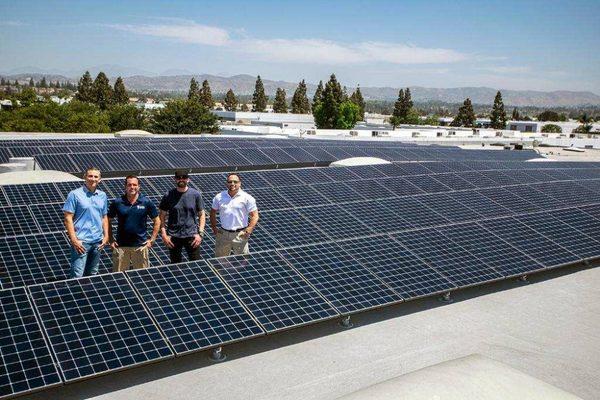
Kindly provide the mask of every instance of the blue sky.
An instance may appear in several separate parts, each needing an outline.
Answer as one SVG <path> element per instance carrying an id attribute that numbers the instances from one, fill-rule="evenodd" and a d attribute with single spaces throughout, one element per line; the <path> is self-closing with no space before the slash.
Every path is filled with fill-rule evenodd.
<path id="1" fill-rule="evenodd" d="M 466 86 L 487 86 L 501 89 L 560 90 L 585 90 L 600 93 L 600 1 L 353 1 L 229 1 L 225 2 L 175 1 L 0 1 L 0 72 L 29 67 L 58 71 L 80 71 L 107 63 L 157 73 L 172 70 L 180 70 L 229 76 L 237 74 L 260 74 L 265 79 L 318 82 L 334 71 L 344 85 L 453 87 Z"/>

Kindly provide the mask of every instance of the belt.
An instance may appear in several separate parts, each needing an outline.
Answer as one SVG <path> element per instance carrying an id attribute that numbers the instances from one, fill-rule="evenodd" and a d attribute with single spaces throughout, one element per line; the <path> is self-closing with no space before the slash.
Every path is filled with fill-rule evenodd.
<path id="1" fill-rule="evenodd" d="M 237 229 L 233 230 L 230 230 L 222 228 L 221 229 L 225 231 L 234 233 L 235 232 L 239 232 L 244 230 L 248 227 L 245 227 Z"/>

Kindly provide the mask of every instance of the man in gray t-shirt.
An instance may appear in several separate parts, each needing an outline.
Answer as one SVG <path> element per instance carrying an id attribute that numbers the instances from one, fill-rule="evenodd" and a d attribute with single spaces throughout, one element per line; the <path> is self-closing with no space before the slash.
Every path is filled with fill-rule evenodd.
<path id="1" fill-rule="evenodd" d="M 204 206 L 201 193 L 195 189 L 189 187 L 189 176 L 187 170 L 177 170 L 175 174 L 176 187 L 165 194 L 160 203 L 161 235 L 164 242 L 169 249 L 171 263 L 177 263 L 182 261 L 182 251 L 184 247 L 190 261 L 200 259 L 200 245 L 204 235 L 205 219 Z"/>

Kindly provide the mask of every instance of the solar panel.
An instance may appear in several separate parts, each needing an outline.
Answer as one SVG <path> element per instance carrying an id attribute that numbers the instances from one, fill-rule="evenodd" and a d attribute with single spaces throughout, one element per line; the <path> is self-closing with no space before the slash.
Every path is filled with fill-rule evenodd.
<path id="1" fill-rule="evenodd" d="M 275 164 L 274 160 L 258 149 L 247 148 L 240 151 L 244 158 L 251 164 L 248 165 L 259 166 L 263 165 L 265 166 Z"/>
<path id="2" fill-rule="evenodd" d="M 316 322 L 332 318 L 338 315 L 334 308 L 293 269 L 286 262 L 279 254 L 273 251 L 250 254 L 250 255 L 211 259 L 209 262 L 217 271 L 231 289 L 258 321 L 267 333 Z"/>
<path id="3" fill-rule="evenodd" d="M 389 191 L 390 191 L 396 196 L 404 196 L 418 194 L 425 192 L 419 188 L 406 180 L 406 179 L 399 177 L 391 177 L 389 178 L 383 178 L 378 180 L 379 184 L 383 186 Z"/>
<path id="4" fill-rule="evenodd" d="M 210 267 L 203 261 L 153 268 L 128 271 L 126 275 L 140 296 L 174 350 L 179 355 L 214 347 L 261 335 L 263 331 L 241 304 L 225 286 Z"/>
<path id="5" fill-rule="evenodd" d="M 16 287 L 65 279 L 69 277 L 70 263 L 70 246 L 64 233 L 59 232 L 25 236 L 17 238 L 0 238 L 0 265 L 6 269 L 6 276 L 0 275 L 2 282 L 2 287 Z M 110 259 L 101 259 L 99 267 L 99 273 L 105 273 L 111 271 Z"/>
<path id="6" fill-rule="evenodd" d="M 99 186 L 99 189 L 105 191 L 109 199 L 110 198 L 116 198 L 122 196 L 125 192 L 125 180 L 122 178 L 115 179 L 102 179 Z"/>
<path id="7" fill-rule="evenodd" d="M 360 179 L 360 176 L 355 173 L 350 169 L 345 167 L 330 167 L 326 168 L 323 168 L 322 171 L 325 175 L 329 177 L 332 181 L 337 182 Z"/>
<path id="8" fill-rule="evenodd" d="M 383 204 L 394 213 L 396 214 L 398 218 L 402 219 L 409 223 L 413 228 L 419 228 L 447 224 L 451 222 L 451 221 L 442 215 L 438 213 L 421 201 L 420 202 L 419 197 L 405 197 L 403 198 L 392 198 L 384 200 Z"/>
<path id="9" fill-rule="evenodd" d="M 574 182 L 570 181 L 571 182 L 560 182 L 544 183 L 529 185 L 536 189 L 556 199 L 564 204 L 569 206 L 595 203 L 598 199 L 597 194 Z"/>
<path id="10" fill-rule="evenodd" d="M 331 239 L 339 239 L 350 238 L 375 233 L 361 222 L 358 216 L 359 210 L 358 208 L 354 214 L 346 211 L 337 205 L 324 205 L 322 206 L 307 207 L 300 210 L 303 215 L 315 226 L 328 235 Z"/>
<path id="11" fill-rule="evenodd" d="M 150 185 L 156 190 L 152 191 L 161 195 L 161 196 L 165 194 L 172 189 L 175 188 L 175 182 L 173 176 L 156 176 L 154 177 L 149 177 L 145 178 Z"/>
<path id="12" fill-rule="evenodd" d="M 220 191 L 225 189 L 226 183 L 226 174 L 220 173 L 216 173 L 212 174 L 193 174 L 190 176 L 191 180 L 198 189 L 203 192 L 213 192 Z M 245 179 L 244 181 L 244 187 L 246 184 Z M 204 200 L 210 200 L 209 198 Z"/>
<path id="13" fill-rule="evenodd" d="M 294 158 L 280 148 L 272 148 L 262 147 L 260 149 L 263 153 L 277 164 L 292 164 L 298 162 Z"/>
<path id="14" fill-rule="evenodd" d="M 452 222 L 461 222 L 475 220 L 481 218 L 481 215 L 472 209 L 463 204 L 458 202 L 451 197 L 443 193 L 437 193 L 435 194 L 423 195 L 416 197 L 417 200 Z"/>
<path id="15" fill-rule="evenodd" d="M 173 168 L 166 158 L 158 151 L 135 151 L 130 154 L 137 160 L 144 170 L 158 170 L 162 169 Z"/>
<path id="16" fill-rule="evenodd" d="M 278 188 L 274 188 L 275 191 L 289 203 L 292 207 L 301 207 L 313 205 L 329 204 L 329 200 L 310 186 L 306 185 L 300 186 L 286 186 Z"/>
<path id="17" fill-rule="evenodd" d="M 493 181 L 496 184 L 493 186 L 505 186 L 518 184 L 518 182 L 502 172 L 503 171 L 481 171 L 480 174 L 489 179 Z"/>
<path id="18" fill-rule="evenodd" d="M 2 361 L 0 365 L 0 398 L 23 394 L 61 384 L 61 379 L 52 358 L 51 354 L 35 316 L 34 311 L 24 288 L 18 288 L 0 291 L 0 354 Z"/>
<path id="19" fill-rule="evenodd" d="M 376 168 L 375 166 L 365 165 L 366 166 L 348 167 L 352 172 L 360 177 L 360 179 L 365 179 L 382 178 L 386 177 L 385 173 Z"/>
<path id="20" fill-rule="evenodd" d="M 460 287 L 477 284 L 502 278 L 502 275 L 466 250 L 455 245 L 445 236 L 438 230 L 434 228 L 430 229 L 400 233 L 391 236 L 397 240 L 408 249 L 451 281 L 451 282 Z"/>
<path id="21" fill-rule="evenodd" d="M 401 297 L 369 270 L 361 264 L 354 258 L 334 243 L 324 243 L 290 249 L 279 250 L 280 254 L 314 286 L 341 314 L 348 314 L 396 303 L 402 301 Z"/>
<path id="22" fill-rule="evenodd" d="M 339 205 L 340 208 L 359 219 L 366 229 L 360 231 L 367 235 L 369 231 L 374 232 L 391 232 L 413 228 L 413 225 L 405 219 L 395 210 L 386 206 L 387 200 L 379 200 L 377 201 L 365 201 L 350 203 Z"/>
<path id="23" fill-rule="evenodd" d="M 64 212 L 62 211 L 63 203 L 54 203 L 31 205 L 29 207 L 31 214 L 34 218 L 35 222 L 39 228 L 39 232 L 48 232 L 61 231 L 65 230 L 64 221 Z"/>
<path id="24" fill-rule="evenodd" d="M 275 243 L 271 246 L 266 248 L 270 249 L 309 244 L 328 240 L 329 238 L 298 211 L 302 210 L 286 209 L 288 210 L 278 210 L 261 212 L 258 230 L 254 231 L 251 239 L 251 243 L 255 240 L 254 233 L 262 230 L 268 233 Z"/>
<path id="25" fill-rule="evenodd" d="M 427 193 L 431 193 L 446 192 L 451 190 L 450 188 L 434 178 L 433 176 L 419 175 L 421 176 L 408 176 L 404 177 L 405 180 L 416 186 L 424 192 Z"/>
<path id="26" fill-rule="evenodd" d="M 77 167 L 69 154 L 41 154 L 35 156 L 35 160 L 38 165 L 44 170 L 54 170 L 70 172 L 79 172 L 79 168 Z"/>
<path id="27" fill-rule="evenodd" d="M 537 205 L 529 202 L 513 193 L 509 190 L 500 187 L 496 188 L 479 189 L 478 192 L 493 200 L 496 203 L 512 211 L 510 213 L 522 213 L 534 211 L 538 209 Z"/>
<path id="28" fill-rule="evenodd" d="M 374 179 L 366 179 L 364 180 L 349 181 L 345 183 L 364 198 L 373 200 L 374 199 L 387 198 L 396 194 L 389 190 L 384 186 L 378 183 L 378 181 Z"/>
<path id="29" fill-rule="evenodd" d="M 600 256 L 600 242 L 571 226 L 552 216 L 552 212 L 541 213 L 524 215 L 519 217 L 519 221 L 553 241 L 560 244 L 574 254 L 583 259 L 595 258 Z"/>
<path id="30" fill-rule="evenodd" d="M 96 153 L 74 153 L 70 155 L 74 162 L 76 166 L 75 172 L 85 172 L 86 168 L 94 167 L 98 168 L 102 171 L 112 171 L 113 168 L 108 161 L 104 158 L 102 154 Z"/>
<path id="31" fill-rule="evenodd" d="M 452 283 L 390 237 L 386 235 L 338 242 L 340 246 L 359 261 L 406 300 L 447 291 L 456 287 Z"/>
<path id="32" fill-rule="evenodd" d="M 492 267 L 506 277 L 515 276 L 543 269 L 544 267 L 533 259 L 487 231 L 475 223 L 463 224 L 438 228 L 440 232 L 451 240 L 452 242 L 468 251 L 488 265 Z"/>
<path id="33" fill-rule="evenodd" d="M 246 192 L 255 198 L 257 206 L 259 210 L 265 210 L 283 209 L 293 207 L 285 198 L 272 188 L 264 188 L 250 189 Z"/>
<path id="34" fill-rule="evenodd" d="M 444 162 L 430 162 L 426 163 L 426 168 L 432 172 L 438 174 L 452 172 L 454 172 L 454 170 L 448 163 Z"/>
<path id="35" fill-rule="evenodd" d="M 236 149 L 221 149 L 216 151 L 216 154 L 224 161 L 226 166 L 247 166 L 253 164 L 249 160 L 245 158 L 241 151 Z"/>
<path id="36" fill-rule="evenodd" d="M 110 165 L 112 171 L 137 171 L 144 168 L 143 167 L 134 156 L 132 156 L 130 152 L 105 152 L 101 154 L 107 161 Z"/>
<path id="37" fill-rule="evenodd" d="M 453 190 L 459 190 L 472 189 L 477 187 L 462 178 L 458 174 L 452 173 L 446 173 L 444 174 L 435 175 L 435 179 L 438 181 L 443 182 L 443 184 Z"/>
<path id="38" fill-rule="evenodd" d="M 63 199 L 61 200 L 66 200 L 67 197 L 69 193 L 73 190 L 80 188 L 84 185 L 84 181 L 78 180 L 80 181 L 75 181 L 55 182 L 54 184 L 59 192 L 62 195 Z"/>
<path id="39" fill-rule="evenodd" d="M 13 206 L 9 207 L 0 208 L 0 237 L 20 235 L 38 233 L 38 229 L 33 217 L 30 212 L 27 206 Z"/>
<path id="40" fill-rule="evenodd" d="M 335 161 L 337 157 L 335 157 L 328 152 L 323 148 L 312 146 L 314 147 L 308 147 L 304 149 L 307 152 L 311 155 L 313 159 L 319 162 L 328 162 Z"/>
<path id="41" fill-rule="evenodd" d="M 294 173 L 289 170 L 269 170 L 260 172 L 260 176 L 262 177 L 265 182 L 274 187 L 278 187 L 292 185 L 302 185 L 303 183 L 300 179 L 295 176 Z M 243 175 L 241 179 L 244 179 Z"/>
<path id="42" fill-rule="evenodd" d="M 477 222 L 480 226 L 509 243 L 514 247 L 531 257 L 547 268 L 555 267 L 580 261 L 581 259 L 557 243 L 550 240 L 540 234 L 536 231 L 520 223 L 516 218 L 509 217 L 507 218 Z"/>
<path id="43" fill-rule="evenodd" d="M 494 187 L 499 185 L 492 180 L 483 175 L 478 171 L 472 171 L 470 172 L 463 172 L 458 174 L 461 178 L 467 181 L 473 185 L 479 188 Z"/>
<path id="44" fill-rule="evenodd" d="M 60 193 L 56 188 L 53 183 L 37 183 L 35 184 L 5 185 L 3 189 L 11 205 L 25 205 L 46 203 L 59 202 L 64 200 Z"/>
<path id="45" fill-rule="evenodd" d="M 3 189 L 1 185 L 0 187 L 0 207 L 4 207 L 9 205 L 8 201 L 3 191 Z"/>
<path id="46" fill-rule="evenodd" d="M 262 171 L 249 171 L 247 172 L 243 172 L 238 175 L 242 181 L 242 189 L 256 188 L 271 187 L 271 185 L 262 175 Z M 221 182 L 221 186 L 216 190 L 222 190 L 226 188 L 226 175 Z"/>
<path id="47" fill-rule="evenodd" d="M 395 164 L 403 171 L 402 175 L 406 176 L 419 175 L 427 175 L 432 173 L 433 171 L 429 170 L 425 165 L 418 163 L 411 162 L 409 163 L 399 163 Z M 405 152 L 409 152 L 406 149 Z"/>
<path id="48" fill-rule="evenodd" d="M 170 348 L 125 277 L 123 273 L 109 274 L 32 286 L 28 288 L 53 352 L 66 382 L 72 381 L 150 362 L 173 357 Z"/>
<path id="49" fill-rule="evenodd" d="M 323 183 L 310 185 L 314 189 L 326 198 L 330 202 L 335 204 L 354 201 L 364 200 L 366 198 L 350 187 L 351 182 L 337 182 L 333 183 Z"/>
<path id="50" fill-rule="evenodd" d="M 312 154 L 300 148 L 296 147 L 282 147 L 282 150 L 291 156 L 298 162 L 303 163 L 321 161 Z"/>
<path id="51" fill-rule="evenodd" d="M 472 209 L 479 214 L 485 217 L 494 217 L 512 214 L 511 210 L 498 204 L 489 198 L 476 191 L 463 191 L 459 192 L 452 192 L 445 194 L 460 203 Z"/>
<path id="52" fill-rule="evenodd" d="M 299 179 L 305 184 L 321 183 L 328 182 L 332 182 L 332 179 L 324 173 L 324 169 L 320 168 L 298 168 L 300 169 L 290 170 L 290 171 L 295 177 Z"/>
<path id="53" fill-rule="evenodd" d="M 196 165 L 194 158 L 189 155 L 186 151 L 182 150 L 166 150 L 160 152 L 168 161 L 174 168 L 189 168 Z"/>

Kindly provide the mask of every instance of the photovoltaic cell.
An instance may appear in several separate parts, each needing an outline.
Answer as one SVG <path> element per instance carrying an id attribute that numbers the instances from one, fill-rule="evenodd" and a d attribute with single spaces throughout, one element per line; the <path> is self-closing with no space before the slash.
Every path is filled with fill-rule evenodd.
<path id="1" fill-rule="evenodd" d="M 173 357 L 170 348 L 125 277 L 123 273 L 109 274 L 32 286 L 28 288 L 41 321 L 66 382 L 72 381 L 150 362 Z"/>
<path id="2" fill-rule="evenodd" d="M 289 170 L 295 177 L 299 179 L 305 184 L 312 184 L 317 183 L 332 182 L 331 178 L 324 173 L 322 168 L 299 168 L 301 169 Z"/>
<path id="3" fill-rule="evenodd" d="M 581 261 L 581 258 L 575 255 L 555 242 L 548 239 L 536 231 L 522 224 L 515 218 L 510 217 L 495 220 L 481 221 L 477 223 L 490 232 L 509 243 L 514 247 L 531 257 L 547 268 L 556 267 L 562 265 Z"/>
<path id="4" fill-rule="evenodd" d="M 17 239 L 13 238 L 0 238 L 0 266 L 4 268 L 7 274 L 0 274 L 3 288 L 25 286 L 65 279 L 69 278 L 70 262 L 70 246 L 64 233 L 60 232 L 22 236 Z M 111 269 L 110 260 L 100 258 L 99 273 L 106 273 Z"/>
<path id="5" fill-rule="evenodd" d="M 44 170 L 54 170 L 70 172 L 78 172 L 79 168 L 72 159 L 70 155 L 66 154 L 41 154 L 36 156 L 35 157 L 36 163 Z"/>
<path id="6" fill-rule="evenodd" d="M 280 209 L 291 208 L 292 206 L 288 201 L 273 188 L 264 188 L 250 189 L 246 192 L 255 198 L 257 206 L 260 210 L 271 210 Z"/>
<path id="7" fill-rule="evenodd" d="M 336 182 L 332 183 L 323 183 L 310 185 L 317 191 L 326 198 L 330 203 L 337 204 L 345 202 L 364 200 L 366 198 L 350 187 L 351 182 Z"/>
<path id="8" fill-rule="evenodd" d="M 506 277 L 517 276 L 545 268 L 533 259 L 510 245 L 506 242 L 490 233 L 475 223 L 463 224 L 438 228 L 440 232 L 451 240 L 452 242 L 468 251 L 488 265 L 492 267 Z"/>
<path id="9" fill-rule="evenodd" d="M 174 168 L 168 161 L 165 157 L 163 157 L 160 151 L 135 151 L 130 154 L 137 160 L 144 170 L 156 170 L 161 169 Z"/>
<path id="10" fill-rule="evenodd" d="M 323 170 L 321 171 L 333 181 L 337 182 L 360 179 L 360 176 L 355 173 L 350 169 L 345 167 L 329 167 L 321 169 Z"/>
<path id="11" fill-rule="evenodd" d="M 152 191 L 161 195 L 164 195 L 172 189 L 176 187 L 174 177 L 172 176 L 157 176 L 153 177 L 149 177 L 145 178 L 148 183 L 156 190 Z"/>
<path id="12" fill-rule="evenodd" d="M 271 332 L 316 322 L 338 316 L 334 308 L 295 271 L 286 262 L 277 252 L 263 252 L 247 255 L 213 259 L 208 261 L 218 272 L 232 290 L 258 321 L 266 332 Z"/>
<path id="13" fill-rule="evenodd" d="M 488 178 L 477 171 L 473 171 L 471 172 L 465 172 L 459 173 L 459 176 L 473 185 L 479 188 L 493 187 L 498 186 L 494 181 Z"/>
<path id="14" fill-rule="evenodd" d="M 537 209 L 537 205 L 531 203 L 508 190 L 500 187 L 496 188 L 479 189 L 478 192 L 489 198 L 496 203 L 506 208 L 511 211 L 511 214 L 518 213 L 524 213 L 534 211 Z"/>
<path id="15" fill-rule="evenodd" d="M 462 191 L 458 192 L 452 192 L 445 194 L 460 203 L 472 209 L 479 214 L 485 217 L 494 217 L 513 214 L 511 210 L 498 204 L 489 198 L 476 191 Z"/>
<path id="16" fill-rule="evenodd" d="M 128 152 L 105 152 L 101 154 L 107 161 L 111 167 L 111 171 L 137 171 L 142 169 L 142 165 L 138 161 L 137 159 Z"/>
<path id="17" fill-rule="evenodd" d="M 268 233 L 275 243 L 275 247 L 270 247 L 270 249 L 309 244 L 328 240 L 330 239 L 298 211 L 300 210 L 289 209 L 287 210 L 278 210 L 261 212 L 260 216 L 259 227 L 252 233 L 251 242 L 255 240 L 254 233 L 263 230 Z"/>
<path id="18" fill-rule="evenodd" d="M 96 153 L 74 153 L 70 155 L 74 162 L 76 166 L 75 172 L 85 172 L 85 170 L 91 166 L 98 168 L 102 171 L 109 171 L 113 170 L 113 169 L 109 162 L 104 158 L 102 154 Z"/>
<path id="19" fill-rule="evenodd" d="M 435 175 L 435 179 L 439 181 L 445 183 L 443 184 L 453 190 L 463 190 L 477 188 L 467 181 L 462 178 L 457 174 L 453 173 L 446 173 L 444 174 Z"/>
<path id="20" fill-rule="evenodd" d="M 403 178 L 420 189 L 426 193 L 431 193 L 446 192 L 451 190 L 450 188 L 434 178 L 433 176 L 419 175 L 421 176 L 408 176 Z"/>
<path id="21" fill-rule="evenodd" d="M 14 206 L 10 207 L 6 207 L 0 208 L 0 237 L 20 235 L 38 233 L 38 229 L 33 217 L 30 212 L 27 206 Z"/>
<path id="22" fill-rule="evenodd" d="M 213 192 L 220 191 L 226 189 L 226 174 L 220 173 L 213 174 L 193 174 L 190 176 L 191 180 L 198 189 L 203 193 L 208 192 Z M 205 202 L 213 199 L 204 198 Z"/>
<path id="23" fill-rule="evenodd" d="M 414 228 L 420 228 L 446 224 L 450 223 L 451 221 L 442 215 L 438 213 L 418 199 L 420 198 L 416 196 L 414 197 L 394 198 L 383 200 L 384 205 L 397 215 L 397 217 L 407 222 Z"/>
<path id="24" fill-rule="evenodd" d="M 295 176 L 290 170 L 269 170 L 260 172 L 260 176 L 270 185 L 274 187 L 278 187 L 296 185 L 302 185 L 303 183 L 300 179 Z M 243 181 L 243 175 L 242 178 Z"/>
<path id="25" fill-rule="evenodd" d="M 178 355 L 226 344 L 264 334 L 262 330 L 234 296 L 225 286 L 210 267 L 203 260 L 182 264 L 178 264 L 162 267 L 128 271 L 127 276 L 154 318 L 167 339 Z"/>
<path id="26" fill-rule="evenodd" d="M 434 270 L 388 235 L 338 242 L 352 257 L 359 261 L 406 300 L 446 291 L 455 288 L 454 284 Z"/>
<path id="27" fill-rule="evenodd" d="M 397 240 L 408 249 L 447 278 L 453 283 L 459 287 L 477 284 L 502 278 L 502 275 L 469 252 L 464 249 L 457 246 L 450 241 L 438 229 L 430 229 L 400 233 L 391 236 Z"/>
<path id="28" fill-rule="evenodd" d="M 383 178 L 387 176 L 381 171 L 374 166 L 366 165 L 367 166 L 348 167 L 352 172 L 360 177 L 360 179 L 364 179 Z"/>
<path id="29" fill-rule="evenodd" d="M 32 215 L 40 231 L 45 233 L 65 230 L 64 221 L 64 213 L 62 210 L 64 203 L 54 203 L 30 205 L 29 208 Z"/>
<path id="30" fill-rule="evenodd" d="M 386 206 L 387 200 L 380 200 L 376 201 L 364 201 L 339 205 L 340 208 L 359 219 L 364 226 L 369 229 L 360 230 L 368 235 L 368 231 L 379 233 L 392 232 L 409 229 L 413 227 L 411 223 L 405 219 L 395 210 Z"/>
<path id="31" fill-rule="evenodd" d="M 462 222 L 480 219 L 481 215 L 472 209 L 463 204 L 458 202 L 451 197 L 443 193 L 432 194 L 417 196 L 416 199 L 439 214 L 443 215 L 447 219 L 453 222 Z"/>
<path id="32" fill-rule="evenodd" d="M 0 365 L 0 398 L 18 395 L 60 384 L 61 379 L 52 358 L 51 354 L 35 316 L 34 311 L 24 288 L 17 288 L 0 291 L 0 354 L 2 361 Z"/>
<path id="33" fill-rule="evenodd" d="M 268 157 L 278 164 L 292 164 L 298 162 L 294 158 L 280 148 L 262 148 L 261 146 L 260 150 Z"/>
<path id="34" fill-rule="evenodd" d="M 351 238 L 360 236 L 373 234 L 372 230 L 363 224 L 358 218 L 358 210 L 354 214 L 346 211 L 337 205 L 326 205 L 324 206 L 307 207 L 300 210 L 303 215 L 315 226 L 327 234 L 330 238 L 335 239 Z"/>
<path id="35" fill-rule="evenodd" d="M 37 183 L 35 184 L 5 185 L 4 184 L 3 189 L 11 205 L 25 205 L 58 202 L 62 201 L 63 199 L 60 192 L 56 188 L 53 183 Z"/>
<path id="36" fill-rule="evenodd" d="M 384 186 L 380 184 L 376 180 L 372 179 L 363 179 L 365 180 L 348 181 L 344 183 L 355 191 L 365 199 L 374 199 L 387 198 L 396 194 L 389 190 Z"/>
<path id="37" fill-rule="evenodd" d="M 313 205 L 329 204 L 329 200 L 314 189 L 308 185 L 304 185 L 300 186 L 287 186 L 273 189 L 293 207 L 301 207 Z"/>
<path id="38" fill-rule="evenodd" d="M 574 182 L 570 181 L 571 182 L 557 182 L 534 184 L 530 186 L 558 200 L 567 206 L 590 204 L 597 202 L 598 198 L 597 194 Z"/>
<path id="39" fill-rule="evenodd" d="M 349 254 L 334 244 L 317 244 L 291 249 L 278 250 L 280 254 L 297 270 L 342 314 L 348 314 L 386 305 L 401 301 L 401 297 Z"/>
<path id="40" fill-rule="evenodd" d="M 519 221 L 553 241 L 559 243 L 566 248 L 572 253 L 583 259 L 595 258 L 600 256 L 600 242 L 596 240 L 566 223 L 562 223 L 559 219 L 553 217 L 551 212 L 545 212 L 520 216 Z"/>
<path id="41" fill-rule="evenodd" d="M 405 196 L 425 193 L 425 192 L 405 179 L 400 177 L 391 177 L 389 178 L 383 178 L 378 180 L 378 183 L 385 187 L 389 191 L 390 191 L 396 196 Z"/>

